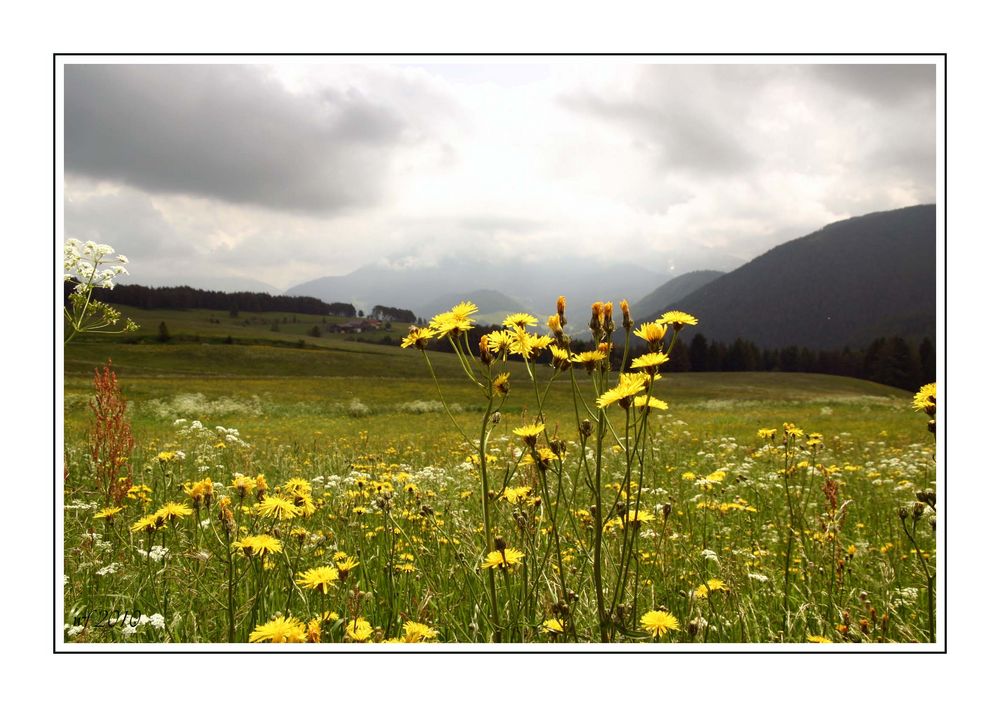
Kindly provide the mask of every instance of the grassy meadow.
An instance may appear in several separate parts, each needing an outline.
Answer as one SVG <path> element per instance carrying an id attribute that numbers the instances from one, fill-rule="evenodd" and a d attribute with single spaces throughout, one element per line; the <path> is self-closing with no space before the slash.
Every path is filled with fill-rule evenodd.
<path id="1" fill-rule="evenodd" d="M 462 357 L 357 341 L 348 335 L 308 336 L 320 316 L 122 310 L 142 326 L 134 341 L 83 336 L 65 348 L 65 641 L 110 643 L 343 642 L 428 642 L 912 643 L 934 641 L 934 527 L 935 447 L 923 414 L 913 411 L 911 393 L 864 381 L 810 373 L 673 373 L 663 364 L 643 406 L 595 405 L 601 395 L 621 388 L 618 372 L 527 365 L 514 354 L 482 364 L 471 345 Z M 117 420 L 94 422 L 95 370 L 110 358 L 127 405 Z M 402 339 L 405 325 L 361 337 Z M 165 344 L 155 339 L 161 321 L 172 336 Z M 120 443 L 126 421 L 134 442 Z"/>

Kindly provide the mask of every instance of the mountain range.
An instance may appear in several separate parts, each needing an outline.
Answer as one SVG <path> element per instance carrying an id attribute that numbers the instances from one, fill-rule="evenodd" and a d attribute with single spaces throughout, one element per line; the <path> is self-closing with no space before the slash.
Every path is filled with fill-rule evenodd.
<path id="1" fill-rule="evenodd" d="M 565 296 L 568 302 L 567 315 L 569 332 L 584 330 L 590 317 L 590 304 L 597 300 L 617 302 L 622 298 L 637 299 L 661 283 L 664 276 L 637 264 L 626 264 L 576 257 L 563 258 L 530 262 L 513 261 L 482 264 L 451 257 L 433 266 L 396 268 L 383 264 L 367 265 L 347 275 L 320 278 L 290 288 L 286 294 L 312 296 L 327 301 L 351 302 L 366 311 L 376 304 L 387 304 L 412 310 L 420 317 L 429 317 L 465 299 L 476 301 L 474 294 L 492 290 L 489 303 L 476 302 L 482 312 L 499 312 L 491 308 L 502 298 L 507 306 L 518 305 L 513 311 L 525 311 L 540 317 L 554 313 L 557 296 Z"/>
<path id="2" fill-rule="evenodd" d="M 653 312 L 676 308 L 699 317 L 698 331 L 710 339 L 730 342 L 739 337 L 768 348 L 796 345 L 828 350 L 863 345 L 878 337 L 899 335 L 910 340 L 936 336 L 936 207 L 932 204 L 874 213 L 829 224 L 816 232 L 778 246 L 734 270 L 681 297 L 663 299 Z"/>

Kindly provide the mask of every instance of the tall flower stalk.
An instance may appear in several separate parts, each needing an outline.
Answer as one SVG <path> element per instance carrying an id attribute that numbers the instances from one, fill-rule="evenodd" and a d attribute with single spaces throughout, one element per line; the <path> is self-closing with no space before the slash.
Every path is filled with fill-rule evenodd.
<path id="1" fill-rule="evenodd" d="M 124 325 L 117 327 L 121 317 L 120 312 L 107 304 L 94 299 L 95 289 L 114 289 L 115 278 L 129 274 L 125 267 L 129 260 L 122 254 L 111 260 L 114 250 L 111 246 L 90 241 L 83 243 L 76 239 L 68 239 L 64 245 L 64 281 L 74 283 L 73 291 L 68 295 L 68 302 L 64 307 L 64 317 L 65 325 L 64 344 L 68 344 L 79 334 L 116 334 L 137 331 L 138 325 L 130 319 L 126 319 Z"/>
<path id="2" fill-rule="evenodd" d="M 563 505 L 580 492 L 580 473 L 590 491 L 590 524 L 594 528 L 589 541 L 591 594 L 595 599 L 600 641 L 613 641 L 616 632 L 635 632 L 638 623 L 640 526 L 653 516 L 640 508 L 646 473 L 651 413 L 667 406 L 651 394 L 682 327 L 698 323 L 691 315 L 669 311 L 660 322 L 642 325 L 634 334 L 647 341 L 647 353 L 629 360 L 629 333 L 633 325 L 627 303 L 622 301 L 622 323 L 626 330 L 624 353 L 617 371 L 612 370 L 615 325 L 612 303 L 594 302 L 590 327 L 594 347 L 574 354 L 565 331 L 565 298 L 558 298 L 556 314 L 547 319 L 551 335 L 531 332 L 539 320 L 524 312 L 508 316 L 500 329 L 481 336 L 477 353 L 468 341 L 476 306 L 466 301 L 432 319 L 427 327 L 412 327 L 401 346 L 421 351 L 449 419 L 475 456 L 479 470 L 485 554 L 481 568 L 486 571 L 493 641 L 503 640 L 496 574 L 503 574 L 510 637 L 516 640 L 524 635 L 525 617 L 534 626 L 538 589 L 548 585 L 553 601 L 547 631 L 555 626 L 569 638 L 577 638 L 572 606 L 579 596 L 570 586 L 564 559 Z M 523 446 L 516 463 L 510 467 L 499 490 L 491 487 L 488 448 L 490 433 L 500 422 L 500 412 L 511 388 L 508 358 L 517 355 L 523 360 L 534 398 L 533 418 L 512 431 Z M 525 456 L 535 468 L 545 534 L 541 544 L 524 533 L 525 516 L 514 516 L 531 557 L 508 546 L 496 531 L 493 504 L 505 491 Z M 445 400 L 427 348 L 434 339 L 447 341 L 464 375 L 487 399 L 477 439 L 467 434 Z M 547 424 L 545 403 L 554 382 L 567 370 L 581 452 L 569 494 L 566 490 L 566 443 L 559 439 L 554 426 Z M 616 494 L 609 507 L 603 496 L 609 469 L 607 450 L 612 442 L 623 452 L 624 472 L 615 482 Z M 610 556 L 605 527 L 617 516 L 621 526 L 621 542 Z M 546 383 L 541 384 L 535 362 L 546 353 L 554 370 Z M 591 379 L 592 392 L 584 392 L 573 368 L 583 368 Z M 521 591 L 516 598 L 508 571 L 520 565 Z M 614 406 L 624 410 L 623 434 L 618 433 Z M 672 327 L 673 336 L 664 352 L 664 338 Z M 555 578 L 546 578 L 547 566 L 554 568 Z M 630 603 L 628 615 L 621 608 Z"/>

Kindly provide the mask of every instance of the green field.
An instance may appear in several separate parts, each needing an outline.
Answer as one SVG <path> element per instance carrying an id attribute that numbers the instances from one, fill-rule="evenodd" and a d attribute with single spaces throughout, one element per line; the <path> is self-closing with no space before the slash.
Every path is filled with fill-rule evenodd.
<path id="1" fill-rule="evenodd" d="M 510 359 L 511 389 L 485 447 L 493 533 L 525 553 L 524 563 L 508 569 L 484 569 L 483 488 L 475 442 L 493 405 L 463 374 L 455 355 L 430 353 L 440 390 L 419 352 L 354 341 L 343 335 L 307 336 L 320 317 L 264 314 L 233 319 L 226 313 L 128 310 L 146 337 L 137 341 L 80 339 L 65 354 L 67 641 L 247 641 L 255 628 L 284 615 L 306 624 L 326 610 L 337 614 L 318 628 L 320 641 L 404 638 L 406 620 L 431 626 L 440 641 L 599 641 L 602 635 L 594 587 L 594 528 L 586 520 L 596 437 L 581 446 L 570 376 L 539 366 L 536 374 L 545 409 L 545 434 L 566 444 L 551 468 L 535 460 L 513 429 L 535 421 L 538 400 L 523 362 Z M 623 578 L 612 594 L 622 606 L 606 608 L 615 641 L 650 641 L 640 618 L 660 610 L 680 622 L 656 640 L 728 642 L 924 642 L 932 639 L 927 574 L 936 554 L 928 507 L 909 538 L 897 512 L 913 506 L 916 490 L 935 488 L 934 442 L 907 392 L 856 379 L 785 373 L 669 373 L 653 393 L 669 403 L 630 444 L 622 409 L 608 410 L 624 448 L 605 438 L 602 514 L 618 503 L 653 514 L 631 533 L 612 516 L 601 543 L 606 576 Z M 148 487 L 108 522 L 92 518 L 106 503 L 96 487 L 91 459 L 93 370 L 110 358 L 119 377 L 136 441 L 129 460 L 134 485 Z M 270 496 L 291 499 L 290 478 L 304 478 L 315 512 L 277 520 L 255 513 L 256 499 L 236 500 L 234 478 L 265 476 Z M 107 609 L 163 615 L 163 629 L 143 623 L 133 632 L 87 620 L 88 612 Z M 130 526 L 168 501 L 191 503 L 197 512 L 151 532 L 130 532 Z M 298 581 L 309 568 L 335 567 L 339 552 L 359 563 L 341 575 L 327 594 Z M 230 548 L 237 539 L 265 532 L 281 540 L 277 555 L 247 558 Z M 782 444 L 784 422 L 823 437 L 808 448 L 803 436 Z M 215 506 L 182 490 L 208 476 Z M 215 509 L 224 495 L 238 512 L 229 532 Z M 141 554 L 156 545 L 170 550 L 156 563 Z M 173 338 L 165 344 L 153 340 L 162 320 Z M 628 459 L 642 449 L 642 481 Z M 762 427 L 778 430 L 774 443 L 757 435 Z M 524 498 L 504 499 L 503 491 L 524 487 Z M 577 385 L 592 385 L 585 372 L 575 371 Z M 398 340 L 406 328 L 397 323 L 389 334 Z M 361 616 L 374 631 L 356 631 Z M 270 321 L 287 317 L 274 333 Z"/>

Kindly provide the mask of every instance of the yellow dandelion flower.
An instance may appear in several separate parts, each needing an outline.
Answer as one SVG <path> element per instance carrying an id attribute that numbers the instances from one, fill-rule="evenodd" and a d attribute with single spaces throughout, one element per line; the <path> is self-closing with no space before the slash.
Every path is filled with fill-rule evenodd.
<path id="1" fill-rule="evenodd" d="M 118 506 L 116 507 L 107 507 L 102 509 L 93 516 L 94 519 L 104 519 L 109 521 L 116 515 L 122 511 L 123 507 Z"/>
<path id="2" fill-rule="evenodd" d="M 306 640 L 310 643 L 317 643 L 321 642 L 322 634 L 322 623 L 319 618 L 315 618 L 310 620 L 307 626 L 306 633 Z"/>
<path id="3" fill-rule="evenodd" d="M 793 423 L 783 423 L 783 429 L 785 437 L 790 439 L 801 438 L 805 435 L 804 431 Z"/>
<path id="4" fill-rule="evenodd" d="M 153 532 L 164 525 L 164 519 L 157 514 L 150 514 L 141 518 L 131 526 L 130 531 L 134 533 L 142 531 Z"/>
<path id="5" fill-rule="evenodd" d="M 806 640 L 810 643 L 832 643 L 832 640 L 823 636 L 815 635 L 809 635 Z"/>
<path id="6" fill-rule="evenodd" d="M 669 612 L 658 610 L 645 612 L 641 619 L 641 625 L 649 634 L 655 637 L 666 635 L 668 631 L 678 631 L 680 628 L 678 619 Z"/>
<path id="7" fill-rule="evenodd" d="M 425 624 L 413 621 L 408 621 L 403 624 L 403 640 L 408 643 L 413 643 L 432 640 L 437 637 L 438 632 Z"/>
<path id="8" fill-rule="evenodd" d="M 596 350 L 594 351 L 588 351 L 573 355 L 570 359 L 570 363 L 582 364 L 588 373 L 592 373 L 607 357 L 607 353 L 602 350 Z"/>
<path id="9" fill-rule="evenodd" d="M 515 504 L 521 503 L 527 500 L 530 496 L 533 489 L 529 486 L 506 488 L 502 496 L 508 503 Z"/>
<path id="10" fill-rule="evenodd" d="M 760 439 L 771 439 L 773 440 L 777 433 L 777 429 L 773 428 L 762 428 L 758 430 L 757 435 Z"/>
<path id="11" fill-rule="evenodd" d="M 412 347 L 418 350 L 424 350 L 434 335 L 432 328 L 411 326 L 406 336 L 402 339 L 401 348 L 407 348 Z"/>
<path id="12" fill-rule="evenodd" d="M 338 572 L 338 575 L 341 580 L 345 579 L 350 571 L 351 570 L 359 566 L 359 563 L 355 557 L 351 556 L 347 556 L 342 559 L 335 561 Z"/>
<path id="13" fill-rule="evenodd" d="M 912 404 L 915 411 L 923 411 L 931 415 L 935 414 L 936 406 L 936 382 L 923 385 L 914 396 Z"/>
<path id="14" fill-rule="evenodd" d="M 532 360 L 538 356 L 544 349 L 555 341 L 552 337 L 545 335 L 537 335 L 527 332 L 522 328 L 517 328 L 513 330 L 514 341 L 511 347 L 511 353 L 520 355 L 526 360 Z"/>
<path id="15" fill-rule="evenodd" d="M 530 326 L 535 326 L 538 322 L 538 318 L 526 313 L 512 313 L 503 320 L 502 325 L 513 329 L 525 329 Z"/>
<path id="16" fill-rule="evenodd" d="M 571 366 L 570 359 L 570 354 L 567 350 L 555 345 L 552 345 L 548 347 L 552 357 L 551 365 L 560 370 L 566 370 Z"/>
<path id="17" fill-rule="evenodd" d="M 626 408 L 631 401 L 631 398 L 647 389 L 644 381 L 630 377 L 622 376 L 618 384 L 604 393 L 597 399 L 596 403 L 599 408 L 605 408 L 615 403 L 621 404 Z"/>
<path id="18" fill-rule="evenodd" d="M 192 508 L 184 504 L 180 504 L 175 502 L 168 502 L 157 511 L 156 515 L 160 517 L 165 521 L 173 521 L 179 518 L 192 515 L 194 512 Z"/>
<path id="19" fill-rule="evenodd" d="M 666 334 L 666 329 L 659 323 L 644 323 L 634 330 L 633 334 L 647 342 L 650 349 L 655 351 L 659 349 Z"/>
<path id="20" fill-rule="evenodd" d="M 644 407 L 648 405 L 649 409 L 667 410 L 668 406 L 667 402 L 652 396 L 636 396 L 633 401 L 633 405 L 636 407 Z"/>
<path id="21" fill-rule="evenodd" d="M 301 621 L 293 617 L 287 618 L 282 616 L 257 626 L 250 635 L 250 642 L 291 643 L 301 643 L 306 641 L 306 627 Z"/>
<path id="22" fill-rule="evenodd" d="M 233 479 L 230 488 L 238 492 L 238 493 L 241 498 L 252 492 L 256 489 L 256 480 L 238 473 Z"/>
<path id="23" fill-rule="evenodd" d="M 486 336 L 488 350 L 502 357 L 507 356 L 511 351 L 511 349 L 515 342 L 514 334 L 508 330 L 496 330 L 489 332 Z"/>
<path id="24" fill-rule="evenodd" d="M 460 321 L 469 320 L 472 314 L 478 312 L 478 307 L 471 302 L 463 301 L 451 309 L 449 313 L 456 319 Z"/>
<path id="25" fill-rule="evenodd" d="M 361 642 L 365 642 L 370 639 L 373 633 L 373 629 L 369 622 L 363 618 L 359 617 L 349 622 L 345 626 L 345 632 L 348 638 L 354 641 Z"/>
<path id="26" fill-rule="evenodd" d="M 499 568 L 505 570 L 513 568 L 520 564 L 525 556 L 524 553 L 513 548 L 507 548 L 503 551 L 495 550 L 490 552 L 481 566 L 484 569 Z"/>
<path id="27" fill-rule="evenodd" d="M 630 368 L 637 369 L 654 370 L 659 366 L 669 362 L 669 357 L 665 354 L 661 352 L 651 352 L 635 358 L 632 362 Z"/>
<path id="28" fill-rule="evenodd" d="M 694 326 L 698 324 L 698 319 L 684 312 L 674 310 L 666 312 L 657 319 L 657 323 L 669 326 L 673 326 L 675 330 L 680 330 L 684 325 Z"/>
<path id="29" fill-rule="evenodd" d="M 439 339 L 448 336 L 457 336 L 463 332 L 471 330 L 475 322 L 470 319 L 463 319 L 457 318 L 451 311 L 434 316 L 429 323 L 429 327 Z"/>
<path id="30" fill-rule="evenodd" d="M 636 526 L 655 520 L 656 516 L 649 512 L 644 510 L 633 511 L 628 514 L 627 518 L 628 522 L 634 526 Z"/>
<path id="31" fill-rule="evenodd" d="M 694 596 L 699 599 L 704 599 L 708 597 L 709 593 L 717 591 L 728 592 L 729 590 L 727 586 L 722 580 L 716 579 L 709 579 L 707 583 L 699 585 L 694 591 Z"/>
<path id="32" fill-rule="evenodd" d="M 565 625 L 559 618 L 551 618 L 542 623 L 542 630 L 549 634 L 556 635 L 565 633 Z"/>
<path id="33" fill-rule="evenodd" d="M 206 478 L 196 482 L 185 482 L 183 489 L 185 494 L 198 505 L 204 501 L 210 501 L 214 492 L 214 487 L 211 478 Z"/>
<path id="34" fill-rule="evenodd" d="M 513 428 L 512 433 L 517 436 L 521 437 L 528 446 L 533 446 L 536 444 L 538 436 L 543 432 L 545 428 L 544 424 L 534 424 Z"/>
<path id="35" fill-rule="evenodd" d="M 300 573 L 296 583 L 305 588 L 320 591 L 325 595 L 328 591 L 338 579 L 339 575 L 337 568 L 330 566 L 320 566 Z"/>
<path id="36" fill-rule="evenodd" d="M 269 535 L 263 534 L 262 535 L 248 536 L 233 544 L 234 549 L 243 551 L 248 557 L 253 555 L 262 557 L 281 552 L 282 546 L 281 541 Z"/>
<path id="37" fill-rule="evenodd" d="M 290 479 L 282 486 L 282 490 L 286 493 L 294 496 L 311 494 L 312 488 L 311 482 L 301 477 L 294 477 Z"/>
<path id="38" fill-rule="evenodd" d="M 291 502 L 283 498 L 276 496 L 267 496 L 259 503 L 255 507 L 257 514 L 263 517 L 267 517 L 274 518 L 278 520 L 285 520 L 296 517 L 302 514 L 302 511 Z"/>
<path id="39" fill-rule="evenodd" d="M 497 375 L 493 380 L 492 383 L 493 390 L 495 394 L 503 396 L 508 394 L 510 390 L 509 380 L 510 374 L 506 372 Z"/>

